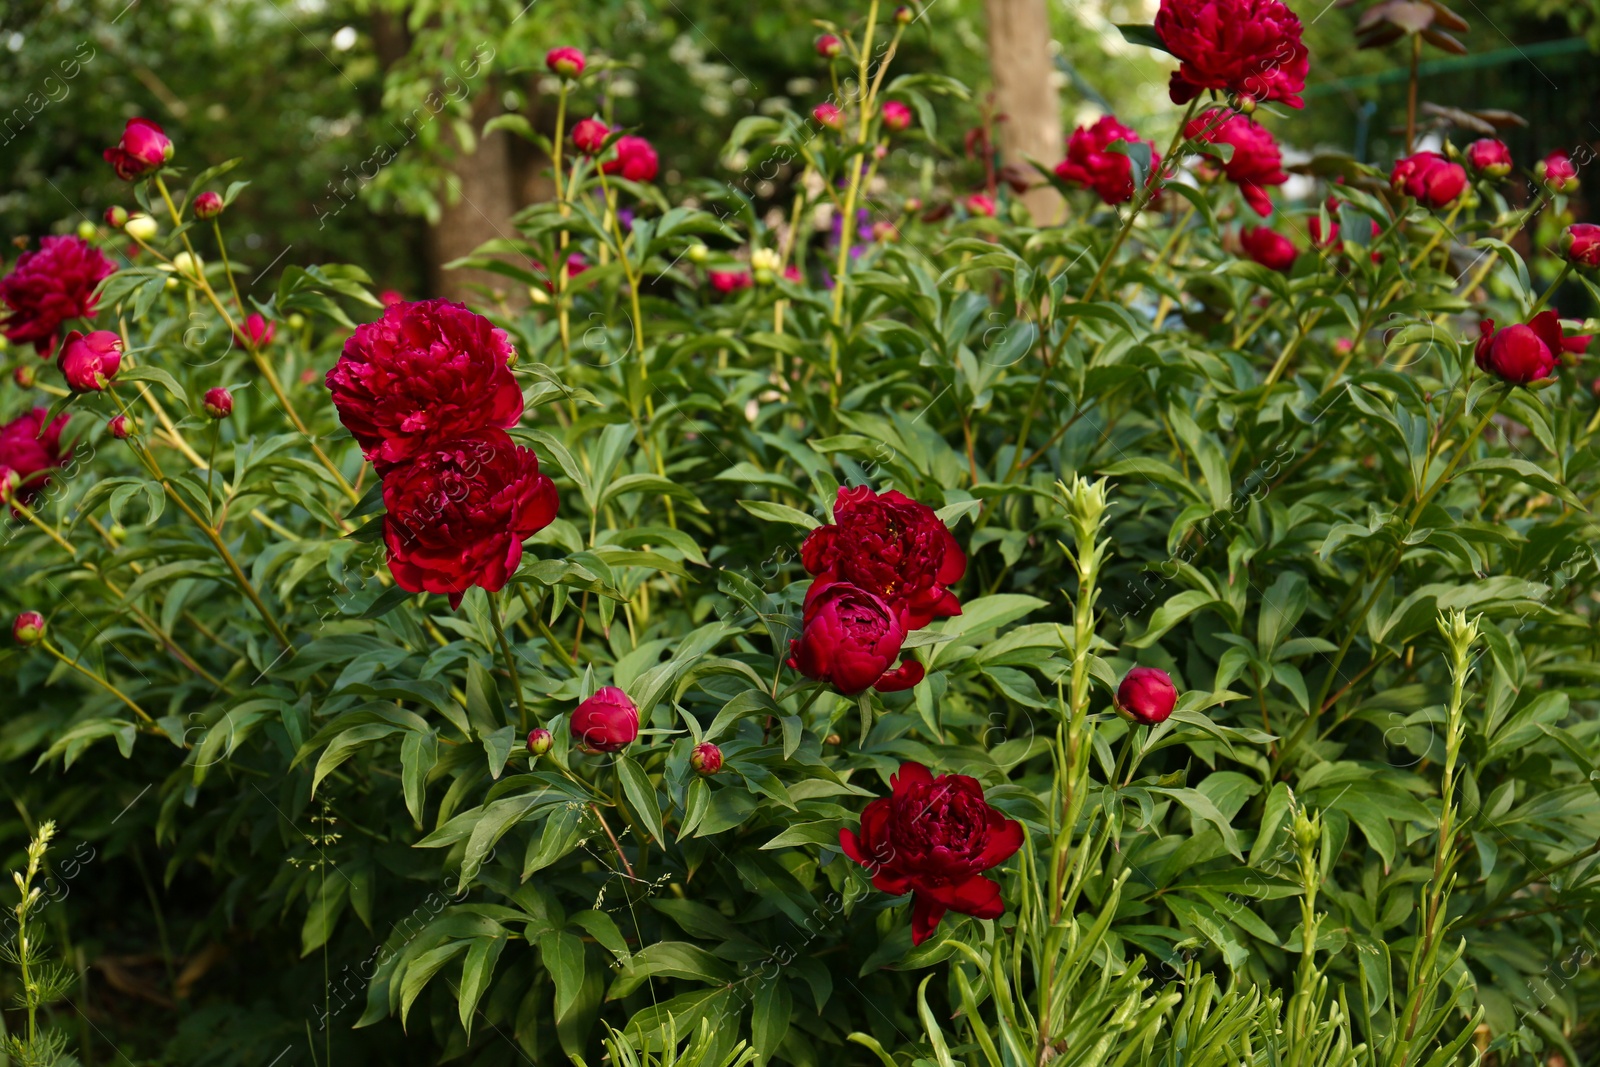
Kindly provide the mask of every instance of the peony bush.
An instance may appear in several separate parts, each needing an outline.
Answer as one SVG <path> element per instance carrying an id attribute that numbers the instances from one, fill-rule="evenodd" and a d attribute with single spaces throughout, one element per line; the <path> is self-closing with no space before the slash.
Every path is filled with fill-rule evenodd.
<path id="1" fill-rule="evenodd" d="M 1598 382 L 1586 355 L 1596 228 L 1571 217 L 1582 159 L 1517 160 L 1495 139 L 1417 146 L 1383 169 L 1327 152 L 1287 167 L 1277 139 L 1309 71 L 1298 18 L 1278 0 L 1163 0 L 1154 25 L 1123 32 L 1176 58 L 1170 117 L 1144 132 L 1105 115 L 1029 176 L 916 187 L 897 150 L 940 137 L 934 99 L 968 96 L 953 80 L 892 70 L 906 18 L 871 6 L 816 41 L 837 95 L 739 122 L 728 143 L 746 175 L 669 202 L 649 133 L 610 126 L 575 47 L 550 51 L 560 114 L 553 138 L 504 118 L 551 157 L 557 195 L 465 262 L 505 280 L 475 307 L 382 291 L 355 265 L 262 267 L 229 241 L 227 211 L 249 185 L 143 118 L 104 153 L 129 195 L 77 235 L 42 237 L 0 280 L 13 379 L 0 436 L 0 494 L 8 508 L 3 601 L 14 619 L 0 757 L 30 850 L 6 957 L 24 1010 L 5 1016 L 10 1057 L 60 1063 L 83 1017 L 113 1017 L 44 958 L 74 932 L 104 947 L 144 902 L 102 900 L 37 934 L 45 848 L 64 835 L 119 857 L 158 855 L 161 886 L 187 900 L 163 995 L 198 1017 L 253 1003 L 256 1042 L 332 1061 L 1046 1066 L 1158 1063 L 1433 1067 L 1466 1062 L 1576 1064 L 1597 1047 L 1594 908 L 1600 864 L 1595 618 Z M 1013 184 L 1055 184 L 1061 217 L 1030 219 Z M 792 204 L 758 212 L 754 185 L 782 176 Z M 121 1043 L 150 1060 L 179 1054 L 133 1027 Z M 1308 206 L 1285 199 L 1291 170 L 1317 186 Z M 96 867 L 58 878 L 96 902 Z"/>

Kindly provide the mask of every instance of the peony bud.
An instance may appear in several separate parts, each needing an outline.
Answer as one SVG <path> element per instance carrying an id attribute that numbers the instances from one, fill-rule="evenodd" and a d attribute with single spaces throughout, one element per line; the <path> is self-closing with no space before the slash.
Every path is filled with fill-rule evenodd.
<path id="1" fill-rule="evenodd" d="M 180 275 L 187 277 L 198 277 L 202 272 L 203 262 L 196 256 L 187 251 L 183 251 L 174 256 L 172 263 L 174 270 Z"/>
<path id="2" fill-rule="evenodd" d="M 77 233 L 80 239 L 87 242 L 95 239 L 99 232 L 96 226 L 91 222 L 85 219 L 79 222 L 77 229 Z"/>
<path id="3" fill-rule="evenodd" d="M 203 403 L 204 409 L 213 419 L 220 420 L 229 416 L 232 412 L 234 404 L 231 393 L 225 387 L 214 387 L 204 394 Z"/>
<path id="4" fill-rule="evenodd" d="M 912 123 L 913 117 L 910 108 L 901 101 L 891 100 L 884 103 L 882 110 L 882 117 L 885 128 L 895 132 L 900 132 L 909 128 Z"/>
<path id="5" fill-rule="evenodd" d="M 78 393 L 102 391 L 118 372 L 122 356 L 122 340 L 115 332 L 101 330 L 84 335 L 75 330 L 68 334 L 58 355 L 58 365 L 72 390 Z"/>
<path id="6" fill-rule="evenodd" d="M 781 258 L 778 252 L 772 249 L 761 248 L 752 250 L 750 257 L 750 263 L 753 270 L 760 271 L 777 271 L 781 264 Z"/>
<path id="7" fill-rule="evenodd" d="M 286 323 L 291 330 L 301 330 L 305 325 L 305 320 L 304 316 L 297 312 L 289 315 L 286 321 Z"/>
<path id="8" fill-rule="evenodd" d="M 540 727 L 530 731 L 527 740 L 527 748 L 531 758 L 537 758 L 549 751 L 553 743 L 553 736 L 548 729 Z"/>
<path id="9" fill-rule="evenodd" d="M 121 206 L 107 207 L 104 217 L 106 224 L 114 229 L 122 229 L 127 223 L 129 219 L 129 213 Z"/>
<path id="10" fill-rule="evenodd" d="M 9 502 L 18 489 L 21 483 L 21 476 L 14 470 L 9 467 L 0 464 L 0 502 Z"/>
<path id="11" fill-rule="evenodd" d="M 709 742 L 702 742 L 693 748 L 690 758 L 691 766 L 700 774 L 708 776 L 717 774 L 723 766 L 723 756 L 719 746 Z"/>
<path id="12" fill-rule="evenodd" d="M 814 106 L 811 116 L 821 125 L 840 132 L 844 127 L 844 116 L 840 108 L 828 101 Z"/>
<path id="13" fill-rule="evenodd" d="M 1286 272 L 1293 268 L 1298 252 L 1292 240 L 1267 227 L 1243 227 L 1240 232 L 1240 244 L 1246 256 L 1273 271 Z"/>
<path id="14" fill-rule="evenodd" d="M 159 231 L 159 226 L 156 220 L 148 214 L 139 213 L 131 216 L 125 224 L 124 229 L 129 236 L 139 241 L 147 242 L 156 236 Z"/>
<path id="15" fill-rule="evenodd" d="M 901 25 L 906 25 L 912 22 L 916 14 L 909 5 L 902 5 L 897 7 L 894 13 L 894 18 L 895 22 Z"/>
<path id="16" fill-rule="evenodd" d="M 36 384 L 36 372 L 32 364 L 20 364 L 13 370 L 13 380 L 17 386 L 24 389 L 31 388 Z"/>
<path id="17" fill-rule="evenodd" d="M 568 79 L 575 79 L 581 76 L 586 66 L 586 56 L 578 49 L 568 45 L 550 50 L 546 57 L 546 65 L 551 72 Z"/>
<path id="18" fill-rule="evenodd" d="M 1579 223 L 1568 227 L 1562 236 L 1561 247 L 1566 259 L 1575 266 L 1590 268 L 1600 267 L 1600 225 Z"/>
<path id="19" fill-rule="evenodd" d="M 1509 148 L 1501 141 L 1491 138 L 1484 138 L 1475 141 L 1467 148 L 1465 158 L 1469 167 L 1480 176 L 1489 179 L 1499 179 L 1509 174 L 1512 169 L 1512 159 Z"/>
<path id="20" fill-rule="evenodd" d="M 909 197 L 904 204 L 904 211 L 908 214 L 915 214 L 921 211 L 923 206 L 922 200 L 917 197 Z"/>
<path id="21" fill-rule="evenodd" d="M 43 638 L 47 624 L 40 613 L 33 611 L 24 611 L 16 616 L 13 626 L 13 637 L 18 645 L 29 646 L 39 643 Z"/>
<path id="22" fill-rule="evenodd" d="M 194 200 L 193 207 L 194 214 L 198 219 L 205 220 L 215 218 L 223 212 L 224 204 L 220 195 L 213 191 L 208 190 L 199 194 Z"/>
<path id="23" fill-rule="evenodd" d="M 1476 344 L 1474 356 L 1478 368 L 1509 383 L 1526 385 L 1550 376 L 1554 372 L 1559 354 L 1564 348 L 1562 331 L 1557 313 L 1547 310 L 1537 315 L 1527 324 L 1516 324 L 1497 330 L 1493 319 L 1484 319 L 1480 324 L 1480 338 Z"/>
<path id="24" fill-rule="evenodd" d="M 585 118 L 576 123 L 572 131 L 572 139 L 575 147 L 585 155 L 592 156 L 598 153 L 604 145 L 605 140 L 611 131 L 605 123 L 595 118 Z"/>
<path id="25" fill-rule="evenodd" d="M 113 542 L 120 544 L 126 541 L 127 535 L 127 531 L 125 527 L 119 523 L 113 523 L 108 529 L 108 535 Z"/>
<path id="26" fill-rule="evenodd" d="M 235 338 L 241 346 L 263 349 L 272 343 L 275 335 L 275 324 L 267 320 L 258 313 L 252 312 L 235 330 Z"/>
<path id="27" fill-rule="evenodd" d="M 1538 179 L 1553 191 L 1560 193 L 1568 193 L 1577 189 L 1580 184 L 1575 166 L 1567 153 L 1557 150 L 1552 152 L 1537 164 L 1535 169 Z"/>
<path id="28" fill-rule="evenodd" d="M 1158 725 L 1170 717 L 1178 698 L 1178 693 L 1169 675 L 1159 669 L 1146 667 L 1134 667 L 1125 677 L 1118 688 L 1115 699 L 1116 707 L 1139 724 L 1150 726 Z"/>
<path id="29" fill-rule="evenodd" d="M 691 263 L 698 264 L 703 264 L 709 258 L 710 252 L 707 246 L 702 243 L 696 243 L 690 246 L 686 254 Z"/>
<path id="30" fill-rule="evenodd" d="M 974 193 L 967 197 L 964 203 L 969 214 L 973 216 L 994 217 L 997 211 L 997 206 L 994 199 L 983 193 Z"/>
<path id="31" fill-rule="evenodd" d="M 1449 206 L 1468 186 L 1466 170 L 1460 165 L 1451 162 L 1438 153 L 1423 151 L 1397 161 L 1391 174 L 1391 185 L 1395 190 L 1413 198 L 1426 207 L 1437 209 Z"/>
<path id="32" fill-rule="evenodd" d="M 141 118 L 130 119 L 117 146 L 105 150 L 103 156 L 113 167 L 118 177 L 124 180 L 134 180 L 156 170 L 174 155 L 174 145 L 157 123 Z"/>
<path id="33" fill-rule="evenodd" d="M 830 59 L 838 57 L 842 51 L 842 42 L 835 34 L 825 34 L 816 39 L 815 45 L 817 54 L 822 57 Z"/>
<path id="34" fill-rule="evenodd" d="M 637 707 L 620 687 L 608 686 L 600 689 L 571 712 L 570 727 L 572 736 L 582 749 L 593 753 L 620 751 L 636 739 L 639 732 L 639 715 Z"/>
<path id="35" fill-rule="evenodd" d="M 124 440 L 132 435 L 134 429 L 128 416 L 124 414 L 118 414 L 108 421 L 108 430 L 112 437 L 119 440 Z"/>

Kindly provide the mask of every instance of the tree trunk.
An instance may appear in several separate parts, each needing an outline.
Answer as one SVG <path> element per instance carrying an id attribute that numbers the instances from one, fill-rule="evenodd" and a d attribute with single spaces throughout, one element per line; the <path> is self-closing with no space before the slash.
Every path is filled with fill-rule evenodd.
<path id="1" fill-rule="evenodd" d="M 444 263 L 471 254 L 482 244 L 494 238 L 514 238 L 518 235 L 510 220 L 518 208 L 507 133 L 500 131 L 478 137 L 474 153 L 462 153 L 449 115 L 442 112 L 434 121 L 446 123 L 440 142 L 453 154 L 442 188 L 438 192 L 442 210 L 439 222 L 429 229 L 427 241 L 429 286 L 435 295 L 452 300 L 478 304 L 495 301 L 482 289 L 503 293 L 510 303 L 521 303 L 524 295 L 516 283 L 502 275 L 476 270 L 443 270 Z M 475 131 L 481 131 L 484 122 L 500 112 L 499 98 L 492 86 L 482 91 L 474 102 L 471 122 Z"/>
<path id="2" fill-rule="evenodd" d="M 1045 166 L 1052 166 L 1064 156 L 1062 123 L 1051 55 L 1047 0 L 986 0 L 991 68 L 997 112 L 1005 118 L 999 125 L 1003 163 L 1016 167 L 1043 183 L 1029 162 L 1030 158 Z M 1058 221 L 1064 205 L 1060 197 L 1047 182 L 1025 192 L 1021 198 L 1036 222 L 1042 225 Z"/>

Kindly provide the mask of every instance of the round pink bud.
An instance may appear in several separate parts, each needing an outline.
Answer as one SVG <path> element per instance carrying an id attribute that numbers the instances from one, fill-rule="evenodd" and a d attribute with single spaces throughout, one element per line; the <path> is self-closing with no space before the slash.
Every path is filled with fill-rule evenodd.
<path id="1" fill-rule="evenodd" d="M 527 740 L 527 747 L 530 757 L 537 758 L 549 751 L 553 743 L 552 733 L 547 729 L 540 727 L 530 731 Z"/>
<path id="2" fill-rule="evenodd" d="M 571 735 L 581 748 L 590 752 L 614 752 L 623 749 L 637 738 L 639 731 L 639 715 L 637 707 L 620 687 L 608 686 L 600 689 L 592 696 L 580 703 L 571 715 L 570 724 Z"/>
<path id="3" fill-rule="evenodd" d="M 1125 676 L 1117 691 L 1115 701 L 1117 708 L 1141 725 L 1154 726 L 1166 721 L 1170 717 L 1178 698 L 1178 693 L 1169 675 L 1159 669 L 1147 667 L 1135 667 Z"/>
<path id="4" fill-rule="evenodd" d="M 16 616 L 13 626 L 13 637 L 18 645 L 29 646 L 39 643 L 43 638 L 46 627 L 45 619 L 40 613 L 33 611 L 23 611 Z"/>
<path id="5" fill-rule="evenodd" d="M 1493 179 L 1503 178 L 1511 172 L 1513 164 L 1509 148 L 1501 141 L 1491 138 L 1484 138 L 1475 141 L 1468 146 L 1465 155 L 1468 166 L 1476 173 L 1482 177 Z"/>
<path id="6" fill-rule="evenodd" d="M 102 391 L 118 372 L 122 356 L 122 340 L 115 332 L 101 330 L 84 335 L 75 330 L 68 334 L 57 357 L 58 365 L 72 391 L 79 393 Z"/>
<path id="7" fill-rule="evenodd" d="M 253 347 L 259 350 L 271 344 L 275 335 L 275 323 L 266 319 L 258 313 L 252 312 L 243 322 L 235 328 L 235 338 L 241 346 Z"/>
<path id="8" fill-rule="evenodd" d="M 546 57 L 546 65 L 551 72 L 568 79 L 575 79 L 581 76 L 586 66 L 586 58 L 583 52 L 572 46 L 564 46 L 550 50 Z"/>
<path id="9" fill-rule="evenodd" d="M 910 108 L 902 102 L 894 100 L 889 100 L 882 107 L 882 118 L 885 127 L 894 132 L 900 132 L 906 130 L 912 124 L 913 118 Z"/>
<path id="10" fill-rule="evenodd" d="M 913 21 L 915 14 L 912 8 L 908 5 L 902 5 L 897 7 L 894 13 L 894 20 L 901 25 L 906 25 Z"/>
<path id="11" fill-rule="evenodd" d="M 204 408 L 211 417 L 218 420 L 228 417 L 232 412 L 234 404 L 231 393 L 225 387 L 215 387 L 204 393 L 203 404 Z"/>
<path id="12" fill-rule="evenodd" d="M 119 440 L 124 440 L 131 436 L 133 429 L 129 417 L 124 414 L 119 414 L 108 420 L 108 430 L 112 437 Z"/>
<path id="13" fill-rule="evenodd" d="M 224 208 L 222 197 L 216 192 L 208 190 L 199 194 L 195 199 L 193 205 L 194 214 L 197 218 L 205 220 L 214 218 L 221 214 Z"/>
<path id="14" fill-rule="evenodd" d="M 835 34 L 825 34 L 817 38 L 815 45 L 818 55 L 830 59 L 838 57 L 842 51 L 842 42 Z"/>
<path id="15" fill-rule="evenodd" d="M 844 126 L 844 116 L 842 110 L 833 103 L 825 102 L 814 106 L 811 116 L 820 124 L 834 130 L 842 130 Z"/>
<path id="16" fill-rule="evenodd" d="M 1568 154 L 1560 150 L 1555 150 L 1548 155 L 1536 165 L 1536 174 L 1545 185 L 1556 192 L 1566 193 L 1576 190 L 1580 184 L 1576 167 Z"/>
<path id="17" fill-rule="evenodd" d="M 14 469 L 0 464 L 0 502 L 9 502 L 17 491 L 21 484 L 21 476 Z"/>
<path id="18" fill-rule="evenodd" d="M 611 130 L 604 122 L 594 118 L 585 118 L 576 123 L 572 132 L 572 139 L 575 147 L 585 155 L 592 156 L 598 154 Z"/>
<path id="19" fill-rule="evenodd" d="M 1600 225 L 1585 223 L 1579 223 L 1568 226 L 1560 242 L 1563 252 L 1568 261 L 1576 266 L 1591 268 L 1600 267 Z"/>
<path id="20" fill-rule="evenodd" d="M 997 210 L 997 205 L 993 198 L 983 193 L 973 193 L 965 199 L 965 207 L 972 216 L 995 217 Z"/>
<path id="21" fill-rule="evenodd" d="M 129 218 L 127 210 L 120 206 L 107 207 L 104 217 L 107 225 L 114 229 L 120 230 L 125 226 Z"/>
<path id="22" fill-rule="evenodd" d="M 17 386 L 24 389 L 31 388 L 36 384 L 36 373 L 33 365 L 21 364 L 14 369 L 13 376 L 14 381 Z"/>
<path id="23" fill-rule="evenodd" d="M 692 767 L 700 774 L 708 776 L 717 774 L 723 766 L 723 756 L 719 746 L 709 742 L 703 742 L 696 745 L 691 752 L 690 761 Z"/>

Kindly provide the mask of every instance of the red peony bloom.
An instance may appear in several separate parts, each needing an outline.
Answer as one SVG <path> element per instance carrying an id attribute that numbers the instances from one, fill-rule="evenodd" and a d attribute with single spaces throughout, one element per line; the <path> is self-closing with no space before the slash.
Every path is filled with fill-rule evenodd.
<path id="1" fill-rule="evenodd" d="M 1128 672 L 1119 686 L 1115 699 L 1116 706 L 1142 725 L 1155 726 L 1165 721 L 1170 717 L 1178 698 L 1178 693 L 1169 675 L 1157 668 L 1136 667 Z"/>
<path id="2" fill-rule="evenodd" d="M 1152 148 L 1150 173 L 1154 174 L 1160 167 L 1160 158 L 1152 142 L 1142 142 L 1136 132 L 1117 121 L 1114 116 L 1105 115 L 1089 128 L 1079 127 L 1070 135 L 1065 159 L 1055 167 L 1055 174 L 1063 180 L 1081 187 L 1093 189 L 1107 205 L 1129 201 L 1134 193 L 1131 158 L 1121 153 L 1108 151 L 1109 146 L 1118 141 L 1149 144 Z"/>
<path id="3" fill-rule="evenodd" d="M 52 236 L 43 238 L 38 249 L 20 254 L 12 271 L 0 281 L 0 298 L 7 310 L 0 324 L 7 339 L 14 343 L 31 343 L 43 359 L 53 355 L 61 323 L 76 317 L 92 318 L 96 312 L 95 288 L 116 269 L 100 251 L 76 236 Z"/>
<path id="4" fill-rule="evenodd" d="M 1579 184 L 1576 167 L 1567 153 L 1556 149 L 1537 164 L 1536 172 L 1541 181 L 1553 190 L 1559 192 L 1569 192 L 1577 188 Z"/>
<path id="5" fill-rule="evenodd" d="M 128 121 L 119 144 L 104 151 L 103 156 L 113 167 L 118 177 L 124 180 L 134 180 L 157 169 L 173 156 L 174 146 L 158 124 L 143 118 L 134 118 Z"/>
<path id="6" fill-rule="evenodd" d="M 913 116 L 909 107 L 901 101 L 889 100 L 882 107 L 882 117 L 885 128 L 895 132 L 901 132 L 909 128 L 913 121 Z"/>
<path id="7" fill-rule="evenodd" d="M 1501 141 L 1489 137 L 1474 141 L 1468 148 L 1466 154 L 1467 163 L 1473 171 L 1484 177 L 1494 179 L 1502 178 L 1510 173 L 1513 164 L 1509 148 Z"/>
<path id="8" fill-rule="evenodd" d="M 1484 319 L 1480 324 L 1480 338 L 1475 347 L 1475 362 L 1480 369 L 1508 382 L 1523 385 L 1548 377 L 1555 371 L 1558 355 L 1565 347 L 1558 314 L 1547 309 L 1536 316 L 1528 325 L 1516 324 L 1497 331 L 1493 319 Z"/>
<path id="9" fill-rule="evenodd" d="M 1286 272 L 1292 268 L 1299 252 L 1290 239 L 1267 227 L 1243 227 L 1240 232 L 1240 244 L 1246 255 L 1254 261 L 1272 270 Z"/>
<path id="10" fill-rule="evenodd" d="M 547 68 L 553 73 L 565 78 L 574 79 L 581 76 L 586 66 L 586 58 L 583 52 L 572 46 L 564 46 L 550 50 L 546 57 Z"/>
<path id="11" fill-rule="evenodd" d="M 195 197 L 193 204 L 193 210 L 197 219 L 206 220 L 214 218 L 221 214 L 224 208 L 224 204 L 220 195 L 213 191 L 208 190 Z"/>
<path id="12" fill-rule="evenodd" d="M 72 450 L 61 446 L 61 436 L 70 416 L 63 414 L 47 424 L 48 409 L 39 407 L 0 427 L 0 469 L 12 472 L 18 480 L 15 498 L 26 506 L 47 486 L 50 472 L 63 466 Z"/>
<path id="13" fill-rule="evenodd" d="M 1467 188 L 1468 179 L 1464 168 L 1433 152 L 1419 152 L 1396 162 L 1391 177 L 1391 186 L 1430 208 L 1441 208 L 1450 204 Z"/>
<path id="14" fill-rule="evenodd" d="M 508 365 L 514 353 L 505 333 L 462 305 L 438 299 L 388 306 L 380 320 L 360 326 L 344 346 L 343 354 L 325 378 L 342 422 L 380 470 L 427 450 L 435 442 L 488 427 L 509 428 L 519 421 L 524 407 L 521 391 Z"/>
<path id="15" fill-rule="evenodd" d="M 1600 267 L 1600 225 L 1581 223 L 1568 226 L 1562 237 L 1561 246 L 1568 261 L 1576 266 L 1589 267 Z"/>
<path id="16" fill-rule="evenodd" d="M 385 535 L 389 566 L 399 586 L 412 592 L 447 593 L 454 609 L 468 589 L 475 585 L 492 592 L 503 587 L 520 562 L 523 540 L 548 525 L 556 516 L 558 500 L 553 482 L 541 473 L 534 451 L 515 444 L 502 429 L 487 428 L 428 445 L 384 473 Z"/>
<path id="17" fill-rule="evenodd" d="M 634 136 L 622 136 L 615 143 L 616 157 L 602 165 L 602 170 L 609 175 L 619 175 L 627 180 L 640 183 L 653 181 L 659 172 L 659 163 L 657 154 L 650 142 L 643 138 Z"/>
<path id="18" fill-rule="evenodd" d="M 873 687 L 885 693 L 911 688 L 924 677 L 924 667 L 914 659 L 908 659 L 895 668 L 907 632 L 896 609 L 875 594 L 845 583 L 818 578 L 807 593 L 801 639 L 792 642 L 788 664 L 810 679 L 831 684 L 844 695 L 855 695 Z"/>
<path id="19" fill-rule="evenodd" d="M 575 124 L 572 131 L 572 139 L 575 147 L 584 155 L 593 156 L 600 151 L 611 131 L 605 123 L 595 118 L 585 118 Z"/>
<path id="20" fill-rule="evenodd" d="M 1303 107 L 1301 96 L 1309 66 L 1299 18 L 1279 0 L 1162 0 L 1153 27 L 1167 50 L 1181 61 L 1180 69 L 1172 74 L 1168 92 L 1174 104 L 1186 104 L 1208 89 L 1263 101 L 1282 101 L 1295 108 Z"/>
<path id="21" fill-rule="evenodd" d="M 614 686 L 607 686 L 599 689 L 589 698 L 581 702 L 571 715 L 569 724 L 572 737 L 581 748 L 592 753 L 620 751 L 635 740 L 639 733 L 639 712 L 637 707 L 622 689 Z"/>
<path id="22" fill-rule="evenodd" d="M 76 331 L 70 331 L 61 347 L 57 361 L 59 367 L 72 391 L 78 393 L 102 391 L 118 372 L 122 358 L 122 340 L 117 333 L 101 330 L 84 335 Z"/>
<path id="23" fill-rule="evenodd" d="M 275 336 L 275 324 L 258 313 L 252 312 L 235 330 L 235 337 L 241 346 L 253 347 L 258 350 L 270 345 Z"/>
<path id="24" fill-rule="evenodd" d="M 885 600 L 900 613 L 906 630 L 921 628 L 936 618 L 961 614 L 960 602 L 947 587 L 961 580 L 966 570 L 966 556 L 941 519 L 928 507 L 894 490 L 879 494 L 867 486 L 839 489 L 834 508 L 834 523 L 812 530 L 801 547 L 801 559 L 808 572 L 818 579 L 812 590 L 829 581 L 849 583 Z"/>
<path id="25" fill-rule="evenodd" d="M 1022 826 L 988 804 L 978 780 L 962 775 L 933 776 L 922 764 L 907 761 L 891 779 L 892 796 L 873 800 L 863 811 L 858 832 L 840 829 L 840 845 L 847 856 L 871 872 L 874 887 L 891 894 L 912 893 L 912 941 L 917 946 L 931 936 L 947 910 L 991 920 L 1005 913 L 998 883 L 982 876 L 1017 852 L 1023 841 Z"/>
<path id="26" fill-rule="evenodd" d="M 719 294 L 728 295 L 738 290 L 751 287 L 753 283 L 752 275 L 747 271 L 720 271 L 712 270 L 707 272 L 710 284 Z"/>
<path id="27" fill-rule="evenodd" d="M 1243 196 L 1256 213 L 1264 217 L 1272 212 L 1272 203 L 1265 187 L 1284 184 L 1289 178 L 1282 168 L 1281 151 L 1274 137 L 1262 126 L 1246 116 L 1236 114 L 1229 116 L 1219 109 L 1210 109 L 1191 121 L 1185 130 L 1185 138 L 1232 145 L 1232 157 L 1221 169 L 1227 179 L 1238 185 Z M 1208 160 L 1203 166 L 1214 169 L 1215 164 Z"/>

